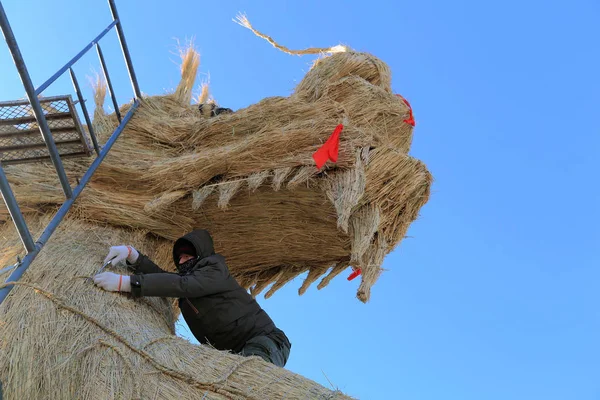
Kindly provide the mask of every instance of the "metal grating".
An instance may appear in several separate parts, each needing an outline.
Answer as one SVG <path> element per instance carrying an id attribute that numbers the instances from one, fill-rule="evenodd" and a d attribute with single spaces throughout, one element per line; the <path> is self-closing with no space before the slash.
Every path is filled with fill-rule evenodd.
<path id="1" fill-rule="evenodd" d="M 0 102 L 0 161 L 2 165 L 46 161 L 50 160 L 49 153 L 32 110 L 31 106 L 27 100 Z M 72 98 L 68 95 L 44 98 L 39 99 L 60 157 L 81 157 L 91 155 L 92 151 L 79 120 Z"/>

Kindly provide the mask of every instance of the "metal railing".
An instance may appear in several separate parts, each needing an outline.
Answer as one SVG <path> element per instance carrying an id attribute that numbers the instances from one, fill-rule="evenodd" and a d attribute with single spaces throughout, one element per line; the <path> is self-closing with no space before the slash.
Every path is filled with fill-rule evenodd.
<path id="1" fill-rule="evenodd" d="M 0 101 L 0 164 L 7 165 L 46 161 L 50 159 L 46 144 L 41 135 L 28 100 Z M 70 95 L 39 98 L 41 105 L 61 158 L 89 156 L 92 152 L 84 130 L 80 122 L 75 104 Z"/>
<path id="2" fill-rule="evenodd" d="M 36 242 L 34 241 L 11 188 L 1 163 L 0 164 L 0 191 L 10 215 L 26 251 L 26 256 L 15 264 L 14 269 L 6 281 L 18 281 L 34 260 L 58 226 L 106 156 L 139 105 L 141 94 L 114 0 L 108 0 L 113 20 L 108 26 L 81 51 L 38 88 L 34 87 L 1 2 L 0 3 L 0 26 L 20 76 L 41 134 L 48 150 L 52 163 L 56 171 L 66 199 Z M 68 70 L 84 116 L 97 157 L 73 190 L 71 187 L 38 96 L 62 75 Z M 94 46 L 96 46 L 98 55 L 116 113 L 120 123 L 102 148 L 98 144 L 87 108 L 72 66 Z M 100 46 L 98 42 L 115 26 L 134 94 L 134 103 L 125 116 L 121 117 L 116 98 Z M 4 301 L 13 286 L 8 286 L 0 289 L 0 304 Z"/>

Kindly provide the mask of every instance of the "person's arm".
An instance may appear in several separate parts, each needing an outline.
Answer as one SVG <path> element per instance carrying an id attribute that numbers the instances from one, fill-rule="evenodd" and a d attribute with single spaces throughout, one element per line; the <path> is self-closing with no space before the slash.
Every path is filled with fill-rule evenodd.
<path id="1" fill-rule="evenodd" d="M 227 270 L 216 264 L 195 270 L 192 274 L 183 276 L 173 273 L 156 273 L 143 275 L 137 274 L 130 276 L 130 282 L 132 295 L 137 297 L 142 296 L 172 297 L 180 298 L 191 297 L 201 297 L 225 291 L 228 274 Z"/>
<path id="2" fill-rule="evenodd" d="M 162 269 L 146 256 L 140 253 L 137 259 L 134 263 L 127 260 L 127 266 L 132 269 L 135 274 L 147 274 L 168 273 Z"/>

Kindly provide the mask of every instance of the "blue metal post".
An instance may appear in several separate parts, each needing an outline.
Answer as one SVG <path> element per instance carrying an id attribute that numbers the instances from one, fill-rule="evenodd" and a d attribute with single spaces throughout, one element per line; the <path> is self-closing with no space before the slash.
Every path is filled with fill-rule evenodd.
<path id="1" fill-rule="evenodd" d="M 23 244 L 28 253 L 29 253 L 35 250 L 35 246 L 30 232 L 25 221 L 8 181 L 1 163 L 0 164 L 0 191 L 16 228 Z"/>
<path id="2" fill-rule="evenodd" d="M 18 281 L 41 250 L 80 194 L 104 159 L 130 119 L 140 103 L 136 100 L 126 115 L 121 123 L 113 133 L 106 143 L 99 156 L 95 159 L 81 179 L 80 183 L 76 187 L 73 193 L 73 197 L 65 201 L 46 228 L 36 243 L 35 250 L 25 256 L 21 263 L 11 274 L 6 281 L 11 282 Z M 14 286 L 10 285 L 0 289 L 0 305 L 8 295 Z"/>
<path id="3" fill-rule="evenodd" d="M 70 76 L 75 90 L 78 97 L 79 103 L 82 109 L 88 130 L 95 150 L 97 155 L 101 154 L 100 153 L 100 149 L 97 140 L 87 108 L 76 77 L 74 72 L 72 68 L 69 69 Z"/>
<path id="4" fill-rule="evenodd" d="M 120 124 L 122 119 L 121 116 L 118 103 L 113 88 L 105 61 L 99 42 L 96 45 L 97 52 L 104 75 L 112 101 L 115 111 L 115 113 Z"/>
<path id="5" fill-rule="evenodd" d="M 117 27 L 116 27 L 119 40 L 125 60 L 129 75 L 136 99 L 141 99 L 141 93 L 138 84 L 136 75 L 133 66 L 128 48 L 123 31 L 114 0 L 108 0 L 113 20 L 118 21 Z"/>
<path id="6" fill-rule="evenodd" d="M 7 44 L 9 48 L 27 94 L 27 96 L 38 124 L 53 164 L 55 168 L 65 195 L 68 199 L 72 197 L 72 190 L 67 177 L 48 125 L 46 119 L 25 64 L 1 2 L 0 3 L 0 25 Z"/>

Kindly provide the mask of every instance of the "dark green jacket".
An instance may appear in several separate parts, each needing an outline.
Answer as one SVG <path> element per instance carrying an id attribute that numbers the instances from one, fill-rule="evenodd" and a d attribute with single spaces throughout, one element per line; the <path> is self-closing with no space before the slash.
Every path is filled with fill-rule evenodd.
<path id="1" fill-rule="evenodd" d="M 199 256 L 199 260 L 189 272 L 182 274 L 165 272 L 141 253 L 135 264 L 130 265 L 134 270 L 135 274 L 131 276 L 131 289 L 134 296 L 178 297 L 182 314 L 193 334 L 200 343 L 207 343 L 220 350 L 231 350 L 239 353 L 249 339 L 259 336 L 271 335 L 281 336 L 283 341 L 288 341 L 284 333 L 276 328 L 272 320 L 246 290 L 242 288 L 230 274 L 223 256 L 214 253 L 212 240 L 206 231 L 195 231 L 178 240 L 185 240 L 192 244 Z"/>

